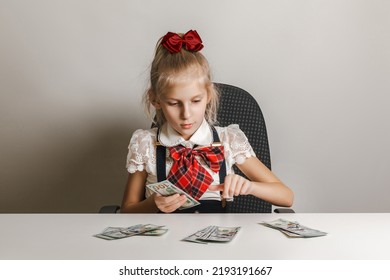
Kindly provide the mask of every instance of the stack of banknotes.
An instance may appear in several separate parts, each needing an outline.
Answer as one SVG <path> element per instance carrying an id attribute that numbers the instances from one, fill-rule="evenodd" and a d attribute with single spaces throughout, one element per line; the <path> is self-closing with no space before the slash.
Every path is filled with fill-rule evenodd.
<path id="1" fill-rule="evenodd" d="M 169 181 L 167 180 L 152 184 L 146 185 L 147 188 L 154 192 L 162 195 L 163 196 L 169 196 L 177 193 L 183 195 L 187 196 L 187 201 L 179 208 L 180 210 L 193 207 L 199 205 L 200 203 L 192 197 L 189 194 L 177 187 Z"/>
<path id="2" fill-rule="evenodd" d="M 279 230 L 287 236 L 290 237 L 299 238 L 316 237 L 323 236 L 327 235 L 327 233 L 314 229 L 304 226 L 295 221 L 290 221 L 282 219 L 278 219 L 270 222 L 263 222 L 259 224 L 261 224 L 268 227 Z"/>
<path id="3" fill-rule="evenodd" d="M 168 231 L 168 229 L 162 228 L 165 226 L 161 226 L 150 224 L 138 224 L 133 226 L 127 227 L 108 227 L 104 229 L 101 233 L 93 235 L 96 237 L 101 238 L 107 240 L 114 240 L 133 236 L 138 235 L 142 235 L 157 236 L 162 235 Z"/>
<path id="4" fill-rule="evenodd" d="M 213 226 L 209 226 L 195 233 L 181 240 L 184 241 L 199 243 L 206 244 L 209 242 L 228 242 L 232 240 L 236 235 L 241 227 L 225 227 Z"/>

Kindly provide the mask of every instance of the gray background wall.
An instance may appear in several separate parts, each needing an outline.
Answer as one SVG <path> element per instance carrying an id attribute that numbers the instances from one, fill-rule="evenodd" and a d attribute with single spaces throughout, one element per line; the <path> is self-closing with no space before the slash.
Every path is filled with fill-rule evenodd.
<path id="1" fill-rule="evenodd" d="M 127 176 L 124 168 L 128 142 L 134 129 L 150 127 L 140 104 L 142 93 L 147 84 L 148 67 L 151 61 L 156 40 L 168 31 L 184 32 L 190 29 L 198 30 L 205 44 L 204 52 L 212 67 L 215 81 L 237 85 L 251 92 L 261 105 L 267 121 L 274 172 L 295 191 L 295 210 L 301 212 L 390 212 L 389 166 L 390 152 L 389 112 L 390 98 L 390 2 L 377 0 L 322 0 L 216 1 L 144 0 L 140 1 L 78 0 L 0 0 L 0 212 L 96 212 L 101 205 L 120 202 Z"/>

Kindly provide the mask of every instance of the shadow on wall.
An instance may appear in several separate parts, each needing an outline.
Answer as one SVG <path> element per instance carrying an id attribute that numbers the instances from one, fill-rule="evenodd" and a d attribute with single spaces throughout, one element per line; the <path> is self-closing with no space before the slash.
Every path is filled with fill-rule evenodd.
<path id="1" fill-rule="evenodd" d="M 40 142 L 29 143 L 29 147 L 21 147 L 18 152 L 19 156 L 13 157 L 13 162 L 8 163 L 1 180 L 0 213 L 96 213 L 102 205 L 113 203 L 118 205 L 121 201 L 127 177 L 125 166 L 128 145 L 133 129 L 128 125 L 116 123 L 106 124 L 98 128 L 90 129 L 80 135 L 79 128 L 73 131 L 50 133 L 50 135 L 42 138 Z"/>

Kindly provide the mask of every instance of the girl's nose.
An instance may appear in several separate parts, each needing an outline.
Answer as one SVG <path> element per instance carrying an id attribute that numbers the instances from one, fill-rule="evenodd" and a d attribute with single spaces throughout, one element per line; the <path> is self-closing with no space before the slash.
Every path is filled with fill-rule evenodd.
<path id="1" fill-rule="evenodd" d="M 191 116 L 190 107 L 188 104 L 184 104 L 182 107 L 181 115 L 182 119 L 187 119 Z"/>

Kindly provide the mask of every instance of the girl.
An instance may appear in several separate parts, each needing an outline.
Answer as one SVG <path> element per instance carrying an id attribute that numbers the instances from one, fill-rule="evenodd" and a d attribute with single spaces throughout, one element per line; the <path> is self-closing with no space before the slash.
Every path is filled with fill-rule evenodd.
<path id="1" fill-rule="evenodd" d="M 291 207 L 293 200 L 293 194 L 256 156 L 246 137 L 236 124 L 225 127 L 214 127 L 218 105 L 219 95 L 211 80 L 210 70 L 207 60 L 199 51 L 204 47 L 197 31 L 191 30 L 184 34 L 168 33 L 159 40 L 151 67 L 150 86 L 143 97 L 149 116 L 155 110 L 155 121 L 158 127 L 147 130 L 140 129 L 135 131 L 130 141 L 127 165 L 129 176 L 120 212 L 181 212 L 180 208 L 186 201 L 185 195 L 162 196 L 151 192 L 145 185 L 167 179 L 199 201 L 200 205 L 186 210 L 194 212 L 224 212 L 224 199 L 232 200 L 234 196 L 251 194 L 278 206 Z M 233 173 L 234 163 L 250 180 Z"/>

